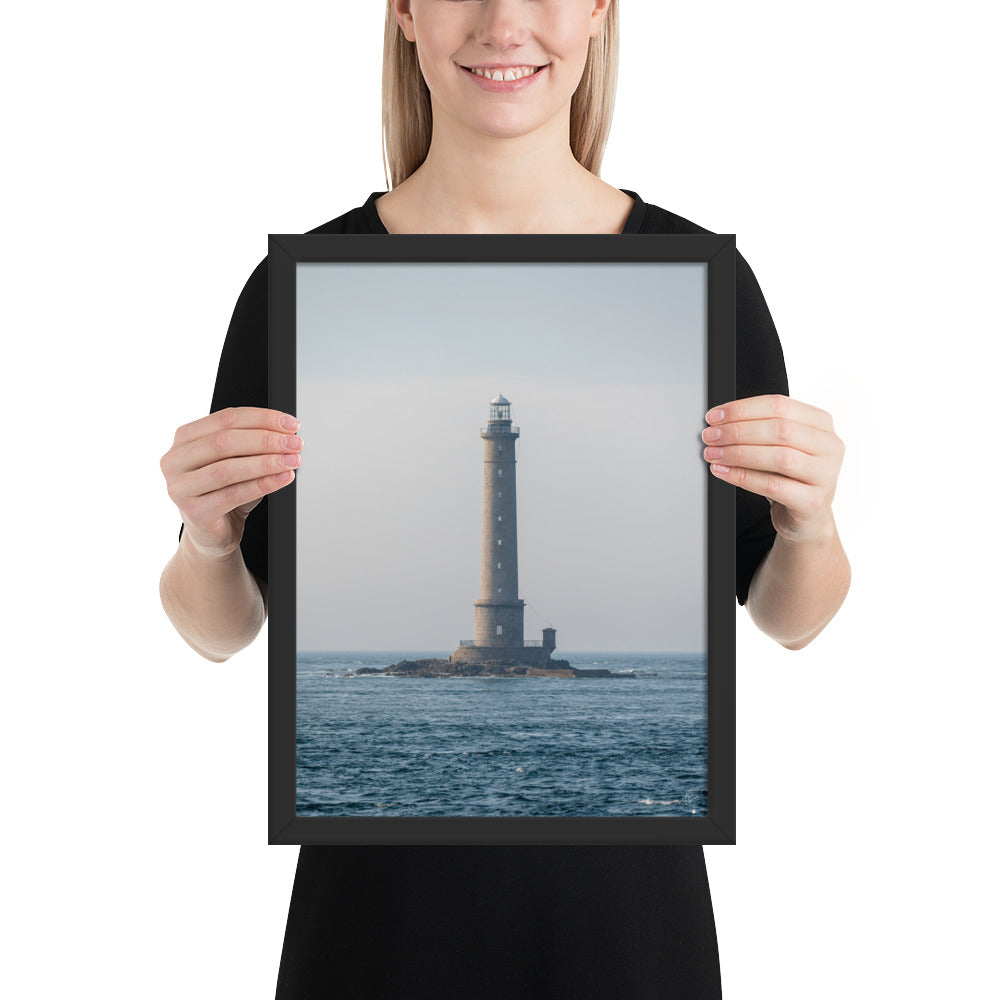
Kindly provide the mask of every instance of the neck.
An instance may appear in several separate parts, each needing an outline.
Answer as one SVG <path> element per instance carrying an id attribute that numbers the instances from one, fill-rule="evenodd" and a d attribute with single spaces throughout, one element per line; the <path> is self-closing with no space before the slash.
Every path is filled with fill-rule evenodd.
<path id="1" fill-rule="evenodd" d="M 476 233 L 513 233 L 538 231 L 555 206 L 573 202 L 582 190 L 595 183 L 596 178 L 573 157 L 569 142 L 568 113 L 564 119 L 554 119 L 528 134 L 510 138 L 496 137 L 468 131 L 437 117 L 427 158 L 406 182 L 431 214 L 448 219 L 453 231 Z"/>

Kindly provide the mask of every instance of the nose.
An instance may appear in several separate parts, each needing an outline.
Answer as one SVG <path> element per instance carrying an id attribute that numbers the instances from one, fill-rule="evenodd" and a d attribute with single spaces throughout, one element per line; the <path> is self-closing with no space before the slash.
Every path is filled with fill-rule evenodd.
<path id="1" fill-rule="evenodd" d="M 502 49 L 524 44 L 528 37 L 528 18 L 525 13 L 523 0 L 487 0 L 482 6 L 481 20 L 477 34 L 477 40 L 482 44 Z"/>

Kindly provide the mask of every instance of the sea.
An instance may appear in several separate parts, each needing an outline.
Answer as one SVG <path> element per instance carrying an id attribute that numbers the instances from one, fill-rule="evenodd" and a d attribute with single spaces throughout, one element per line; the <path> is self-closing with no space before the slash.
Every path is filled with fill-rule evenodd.
<path id="1" fill-rule="evenodd" d="M 297 815 L 305 816 L 707 816 L 707 731 L 706 656 L 702 653 L 556 653 L 574 666 L 633 673 L 630 679 L 525 677 L 415 678 L 356 674 L 359 667 L 382 667 L 405 659 L 446 658 L 449 651 L 299 652 L 297 654 Z"/>

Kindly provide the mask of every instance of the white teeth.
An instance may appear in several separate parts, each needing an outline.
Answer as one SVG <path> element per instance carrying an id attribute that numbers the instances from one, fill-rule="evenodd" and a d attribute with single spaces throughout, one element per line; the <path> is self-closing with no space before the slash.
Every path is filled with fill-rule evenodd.
<path id="1" fill-rule="evenodd" d="M 538 67 L 515 67 L 517 68 L 499 69 L 493 70 L 476 68 L 472 70 L 476 75 L 501 82 L 517 80 L 523 77 L 532 75 L 537 71 Z"/>

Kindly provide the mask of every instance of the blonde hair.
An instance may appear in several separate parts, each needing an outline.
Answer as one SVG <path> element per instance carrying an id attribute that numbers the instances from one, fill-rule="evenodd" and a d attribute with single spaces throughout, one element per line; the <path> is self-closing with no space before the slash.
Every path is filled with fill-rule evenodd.
<path id="1" fill-rule="evenodd" d="M 384 39 L 382 83 L 382 116 L 383 160 L 387 189 L 395 187 L 413 173 L 426 158 L 431 142 L 432 118 L 430 95 L 419 66 L 415 44 L 408 41 L 394 16 L 391 1 L 387 0 Z M 598 176 L 611 126 L 616 93 L 619 51 L 618 0 L 610 0 L 599 34 L 590 40 L 587 57 L 580 83 L 571 100 L 570 115 L 570 144 L 573 155 L 585 168 Z"/>

